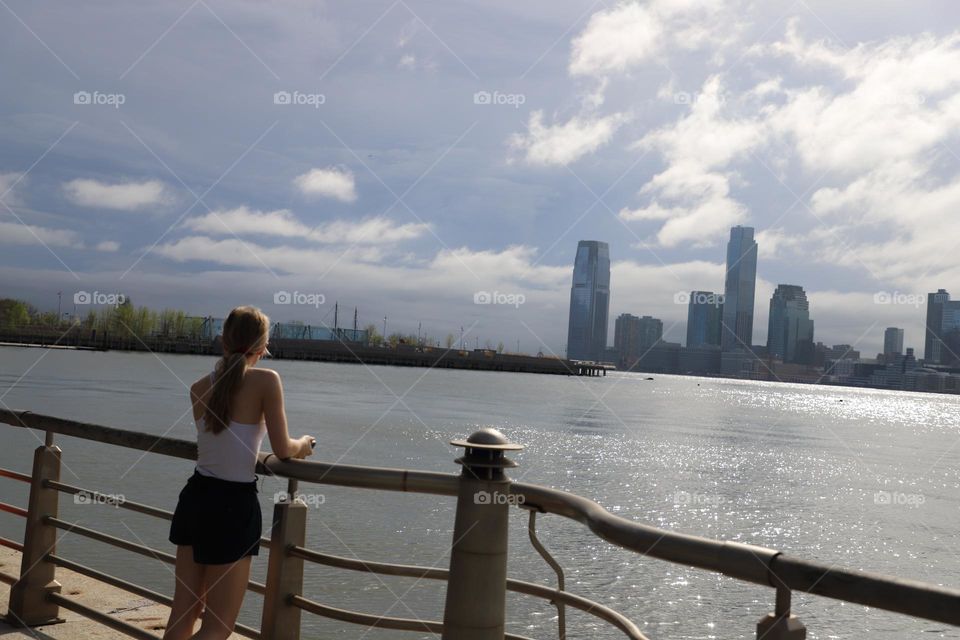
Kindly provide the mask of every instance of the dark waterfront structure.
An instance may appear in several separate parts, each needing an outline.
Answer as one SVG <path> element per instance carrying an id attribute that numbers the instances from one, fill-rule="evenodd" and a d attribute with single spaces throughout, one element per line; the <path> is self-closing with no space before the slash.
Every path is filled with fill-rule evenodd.
<path id="1" fill-rule="evenodd" d="M 690 295 L 688 310 L 686 347 L 691 348 L 707 345 L 720 346 L 721 341 L 724 295 L 706 291 L 693 291 Z"/>
<path id="2" fill-rule="evenodd" d="M 768 331 L 768 351 L 769 357 L 781 360 L 785 363 L 795 363 L 810 364 L 813 360 L 813 352 L 814 322 L 810 319 L 808 298 L 802 287 L 796 285 L 780 284 L 771 298 Z"/>
<path id="3" fill-rule="evenodd" d="M 731 229 L 727 252 L 725 294 L 722 318 L 723 322 L 721 337 L 721 345 L 724 351 L 750 349 L 752 344 L 758 247 L 754 237 L 754 229 L 750 227 L 736 226 Z"/>
<path id="4" fill-rule="evenodd" d="M 606 349 L 610 291 L 610 268 L 609 247 L 607 243 L 598 241 L 580 241 L 578 245 L 573 274 L 570 303 L 567 348 L 567 357 L 572 360 L 588 360 L 599 361 L 603 359 Z"/>

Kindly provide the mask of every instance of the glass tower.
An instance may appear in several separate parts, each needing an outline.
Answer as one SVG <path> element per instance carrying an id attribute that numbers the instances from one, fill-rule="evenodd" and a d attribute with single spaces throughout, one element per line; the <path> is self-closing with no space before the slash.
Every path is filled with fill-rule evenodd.
<path id="1" fill-rule="evenodd" d="M 758 245 L 754 239 L 754 229 L 750 227 L 735 226 L 731 230 L 727 251 L 727 265 L 723 314 L 723 326 L 721 336 L 721 346 L 724 351 L 750 349 L 752 344 Z"/>
<path id="2" fill-rule="evenodd" d="M 885 330 L 884 337 L 884 355 L 886 356 L 903 355 L 904 334 L 904 330 L 900 328 L 890 327 Z"/>
<path id="3" fill-rule="evenodd" d="M 686 347 L 691 348 L 707 345 L 720 346 L 724 295 L 706 291 L 693 291 L 690 295 L 687 323 L 687 338 Z"/>
<path id="4" fill-rule="evenodd" d="M 609 247 L 607 243 L 598 241 L 579 241 L 574 266 L 570 303 L 567 348 L 567 358 L 575 360 L 602 361 L 607 342 L 607 332 L 610 290 L 610 268 Z"/>
<path id="5" fill-rule="evenodd" d="M 951 298 L 950 294 L 944 289 L 940 289 L 935 293 L 928 294 L 927 316 L 926 324 L 924 358 L 925 364 L 940 364 L 943 358 L 944 317 L 949 305 Z"/>
<path id="6" fill-rule="evenodd" d="M 771 357 L 778 358 L 786 363 L 805 362 L 812 356 L 813 345 L 814 323 L 810 318 L 808 298 L 801 286 L 780 284 L 771 299 L 768 332 L 768 351 Z"/>

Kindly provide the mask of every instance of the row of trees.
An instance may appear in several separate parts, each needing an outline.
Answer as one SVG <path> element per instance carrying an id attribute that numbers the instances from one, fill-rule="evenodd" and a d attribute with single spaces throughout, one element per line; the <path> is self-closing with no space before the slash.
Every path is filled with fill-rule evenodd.
<path id="1" fill-rule="evenodd" d="M 364 329 L 367 333 L 369 345 L 374 346 L 396 348 L 401 344 L 406 345 L 437 347 L 452 349 L 457 345 L 457 338 L 452 334 L 447 334 L 443 341 L 438 340 L 429 335 L 405 334 L 398 332 L 393 333 L 385 338 L 377 329 L 376 325 L 368 324 Z M 488 339 L 484 344 L 484 348 L 491 350 L 495 349 L 499 353 L 504 352 L 504 345 L 501 341 L 495 348 Z"/>
<path id="2" fill-rule="evenodd" d="M 57 329 L 64 331 L 74 325 L 85 330 L 131 338 L 160 337 L 175 339 L 198 339 L 204 336 L 204 318 L 187 315 L 184 311 L 172 309 L 156 311 L 144 306 L 135 306 L 129 297 L 125 297 L 122 304 L 92 307 L 85 315 L 59 319 L 56 312 L 41 312 L 27 302 L 9 298 L 0 299 L 0 330 Z M 457 337 L 448 333 L 442 341 L 428 335 L 407 334 L 396 332 L 384 337 L 373 323 L 365 327 L 369 346 L 396 348 L 401 345 L 440 347 L 450 349 L 457 345 Z M 485 341 L 484 348 L 502 353 L 505 348 L 501 341 L 495 348 L 490 341 Z"/>
<path id="3" fill-rule="evenodd" d="M 161 337 L 199 339 L 202 335 L 206 319 L 187 315 L 184 311 L 171 309 L 156 311 L 143 306 L 136 307 L 129 298 L 125 298 L 123 303 L 112 306 L 99 306 L 91 309 L 83 316 L 79 315 L 67 318 L 58 318 L 56 312 L 41 312 L 27 302 L 6 298 L 0 300 L 0 329 L 7 330 L 42 329 L 46 328 L 64 330 L 76 325 L 85 330 L 104 332 L 122 336 L 135 337 L 157 336 Z"/>

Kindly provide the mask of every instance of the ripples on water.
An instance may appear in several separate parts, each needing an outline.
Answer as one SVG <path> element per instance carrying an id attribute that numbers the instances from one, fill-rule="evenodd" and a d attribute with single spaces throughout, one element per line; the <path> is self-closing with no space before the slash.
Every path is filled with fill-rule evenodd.
<path id="1" fill-rule="evenodd" d="M 560 488 L 593 498 L 618 515 L 666 529 L 777 548 L 820 562 L 960 587 L 959 400 L 955 397 L 680 377 L 615 374 L 599 379 L 284 362 L 270 363 L 283 375 L 292 431 L 317 433 L 321 460 L 456 472 L 449 440 L 491 424 L 526 446 L 511 477 Z M 537 519 L 542 540 L 566 568 L 568 589 L 626 613 L 653 639 L 753 638 L 755 621 L 773 608 L 773 591 L 637 555 L 599 541 L 581 525 L 548 515 Z M 155 357 L 144 354 L 49 352 L 18 382 L 44 351 L 0 348 L 0 392 L 9 406 L 100 423 L 193 438 L 184 385 L 212 368 L 213 359 L 188 356 Z M 446 567 L 453 522 L 452 499 L 323 487 L 326 503 L 310 515 L 309 546 L 338 555 Z M 128 498 L 172 508 L 190 463 L 127 452 L 62 437 L 66 481 L 115 492 L 120 475 Z M 306 576 L 307 595 L 329 604 L 402 617 L 442 617 L 442 583 L 362 575 L 313 566 Z M 942 626 L 797 594 L 794 607 L 814 638 L 960 638 Z M 105 554 L 96 543 L 66 537 L 62 547 L 66 555 L 169 593 L 173 579 L 166 566 L 149 562 L 133 566 L 127 553 Z M 64 504 L 64 514 L 89 526 L 167 549 L 165 526 L 132 512 Z M 539 638 L 556 637 L 556 609 L 529 597 L 509 596 L 511 631 Z M 511 524 L 511 575 L 553 585 L 552 572 L 532 550 L 526 536 L 526 512 L 517 512 Z M 26 470 L 35 440 L 30 434 L 5 428 L 1 465 Z M 623 635 L 579 612 L 567 612 L 568 638 L 613 639 Z M 305 637 L 361 637 L 359 629 L 305 616 Z M 25 491 L 4 481 L 0 488 L 4 500 L 25 505 Z M 266 478 L 260 491 L 265 513 L 280 482 Z M 250 594 L 243 620 L 256 625 L 260 597 Z M 20 536 L 23 523 L 0 519 L 0 535 Z M 418 634 L 368 633 L 367 638 L 412 637 Z M 265 562 L 260 556 L 254 570 L 262 580 Z"/>

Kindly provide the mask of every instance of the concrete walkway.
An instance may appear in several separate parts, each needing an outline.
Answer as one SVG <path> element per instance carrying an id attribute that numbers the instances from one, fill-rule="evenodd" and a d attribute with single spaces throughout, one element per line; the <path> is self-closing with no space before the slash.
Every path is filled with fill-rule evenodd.
<path id="1" fill-rule="evenodd" d="M 169 613 L 169 608 L 62 568 L 57 568 L 57 579 L 62 585 L 62 595 L 76 599 L 86 605 L 109 614 L 118 619 L 141 628 L 161 638 Z M 0 620 L 0 640 L 111 640 L 130 639 L 127 635 L 119 633 L 62 608 L 59 616 L 67 621 L 59 624 L 30 628 L 16 628 Z M 0 546 L 0 574 L 19 576 L 21 553 Z M 6 583 L 0 581 L 0 615 L 6 614 L 10 588 Z M 234 633 L 230 639 L 238 639 L 242 637 Z"/>

